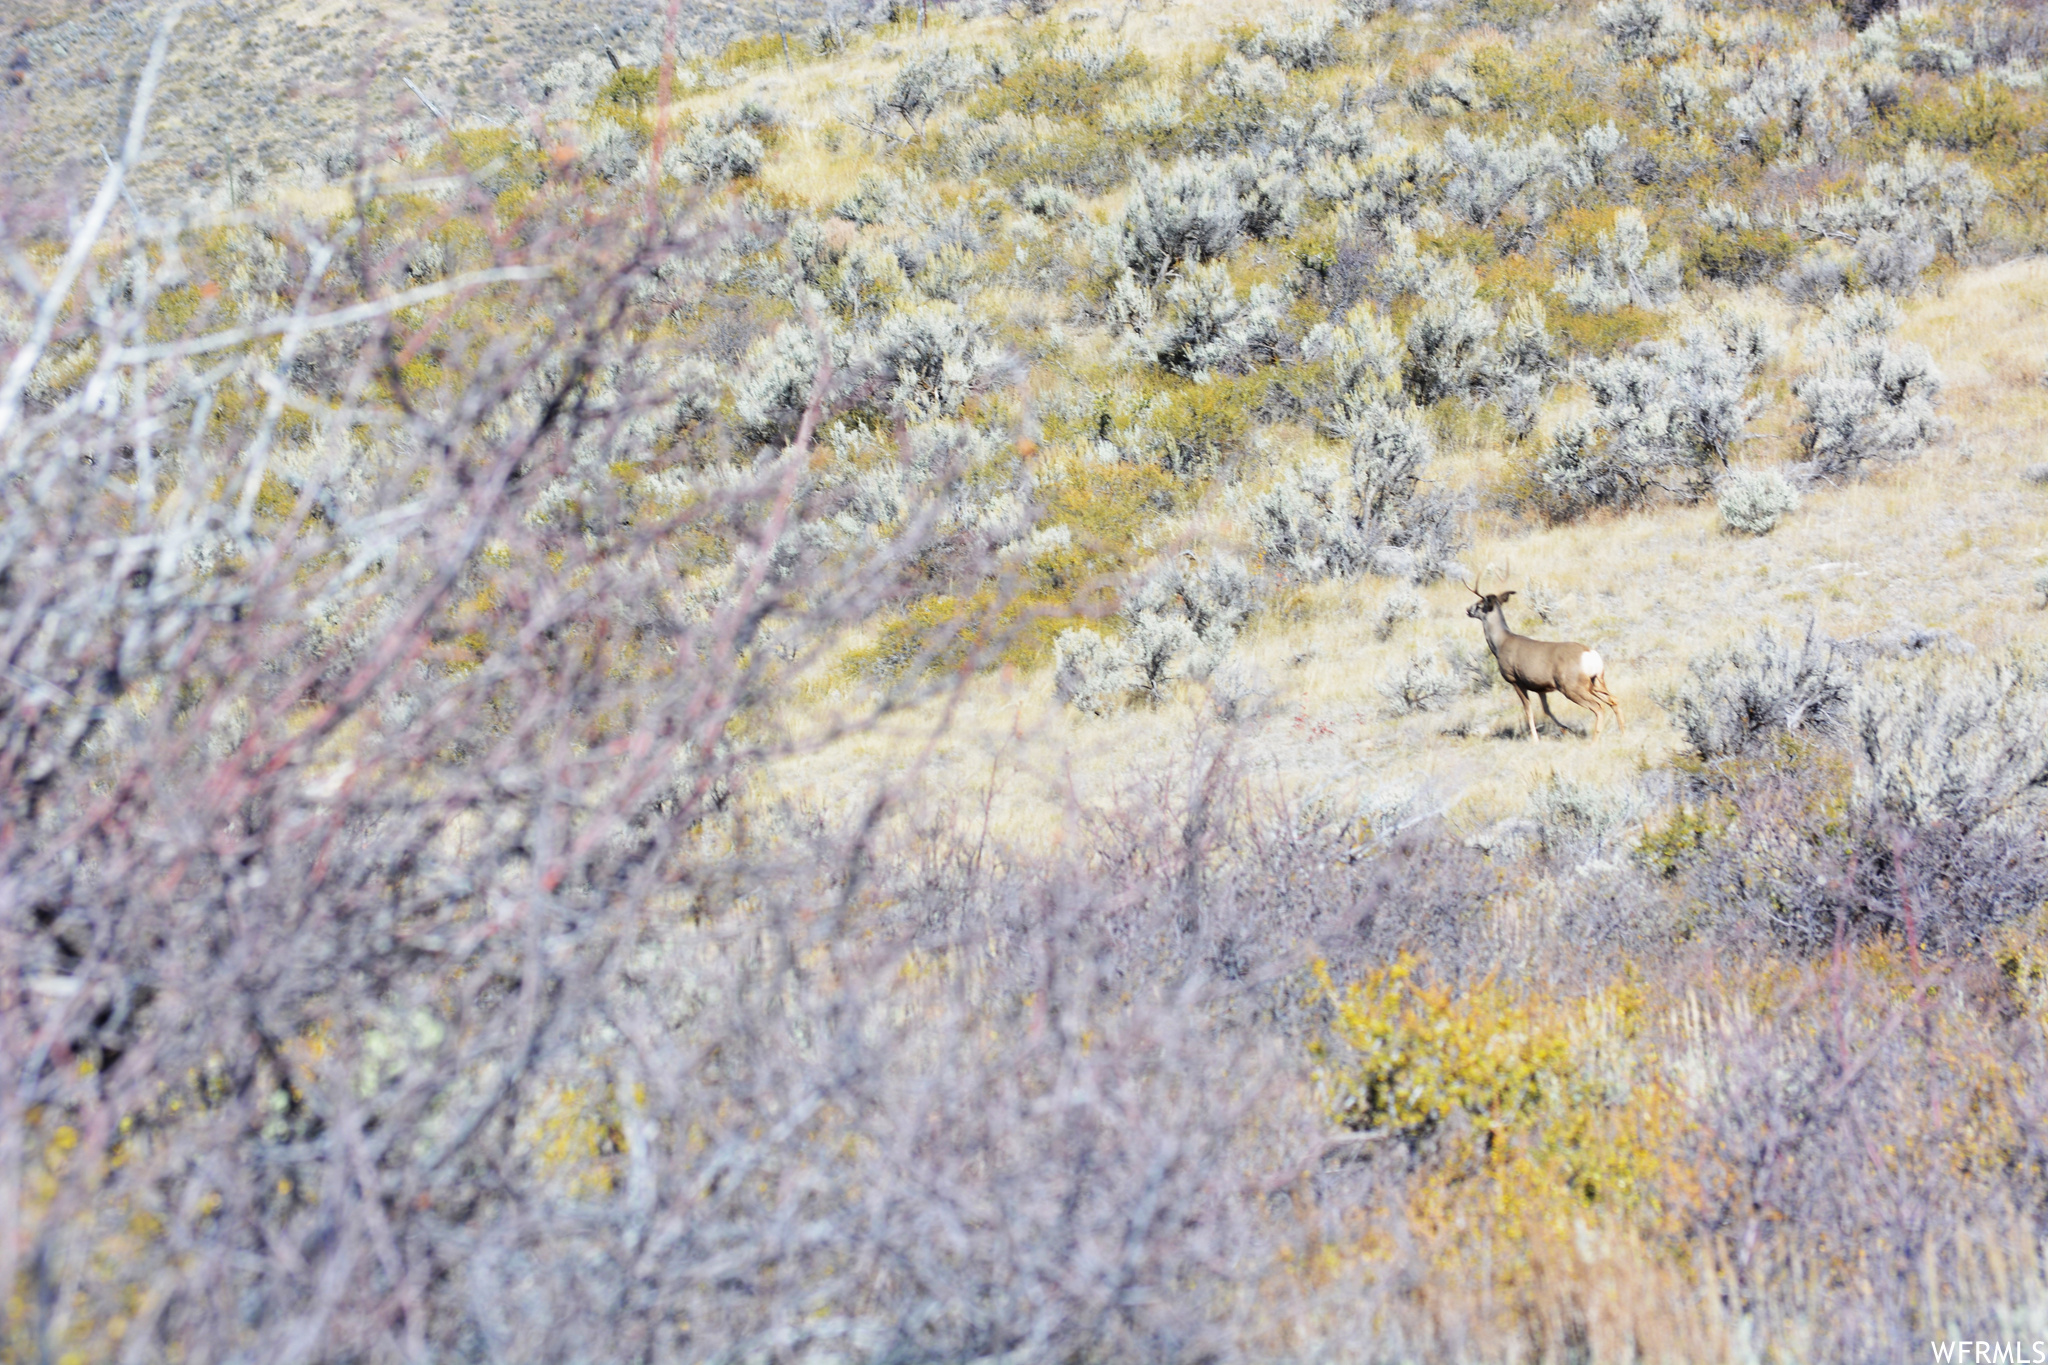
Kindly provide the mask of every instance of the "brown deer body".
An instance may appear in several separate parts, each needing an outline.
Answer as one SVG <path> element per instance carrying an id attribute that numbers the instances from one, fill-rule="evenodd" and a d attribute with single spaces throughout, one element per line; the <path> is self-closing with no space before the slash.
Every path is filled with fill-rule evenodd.
<path id="1" fill-rule="evenodd" d="M 1593 713 L 1593 737 L 1601 733 L 1603 706 L 1612 710 L 1618 728 L 1626 730 L 1621 709 L 1606 684 L 1604 664 L 1597 652 L 1578 642 L 1543 642 L 1516 634 L 1507 627 L 1502 608 L 1514 591 L 1481 595 L 1475 585 L 1470 588 L 1478 598 L 1466 614 L 1480 621 L 1486 640 L 1505 679 L 1520 699 L 1531 740 L 1538 738 L 1531 705 L 1532 694 L 1541 701 L 1544 712 L 1552 722 L 1564 728 L 1549 706 L 1548 695 L 1557 691 Z"/>

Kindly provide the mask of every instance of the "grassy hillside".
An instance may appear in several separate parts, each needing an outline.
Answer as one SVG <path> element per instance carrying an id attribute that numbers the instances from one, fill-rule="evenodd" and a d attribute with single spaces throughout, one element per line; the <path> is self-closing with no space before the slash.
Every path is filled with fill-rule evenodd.
<path id="1" fill-rule="evenodd" d="M 1419 584 L 1419 616 L 1381 627 L 1387 602 L 1417 596 L 1396 577 L 1315 582 L 1269 561 L 1271 593 L 1236 650 L 1270 696 L 1255 745 L 1282 781 L 1316 786 L 1370 762 L 1372 780 L 1398 787 L 1457 770 L 1454 821 L 1470 829 L 1505 817 L 1553 770 L 1614 783 L 1667 757 L 1675 742 L 1660 705 L 1698 654 L 1747 640 L 1760 626 L 1848 635 L 1935 629 L 1988 649 L 2038 639 L 2045 618 L 2028 612 L 2044 553 L 2042 512 L 2027 476 L 2045 455 L 2035 435 L 2048 365 L 2039 269 L 2027 255 L 2005 266 L 1981 263 L 2029 250 L 2037 216 L 2020 188 L 2039 172 L 2042 134 L 2030 83 L 2019 76 L 1937 80 L 1909 54 L 1903 68 L 1880 31 L 1854 34 L 1830 11 L 1816 12 L 1813 59 L 1847 82 L 1899 79 L 1901 104 L 1847 102 L 1825 144 L 1787 152 L 1763 126 L 1737 128 L 1727 107 L 1769 67 L 1787 17 L 1715 13 L 1678 19 L 1645 71 L 1631 71 L 1591 16 L 1533 12 L 1508 19 L 1474 10 L 1335 27 L 1330 65 L 1294 73 L 1270 120 L 1354 105 L 1380 137 L 1426 145 L 1450 128 L 1492 129 L 1511 145 L 1611 121 L 1646 172 L 1580 189 L 1547 182 L 1544 206 L 1486 234 L 1425 206 L 1418 236 L 1481 265 L 1480 295 L 1503 317 L 1519 298 L 1547 304 L 1559 368 L 1532 433 L 1520 441 L 1503 429 L 1501 384 L 1429 411 L 1437 449 L 1430 481 L 1465 495 L 1459 567 L 1524 589 L 1517 620 L 1530 634 L 1580 637 L 1604 650 L 1637 729 L 1597 753 L 1499 744 L 1518 709 L 1504 689 L 1400 720 L 1380 687 L 1412 662 L 1480 648 L 1465 596 L 1449 579 Z M 1901 154 L 1950 109 L 1983 97 L 2011 110 L 2008 132 L 1945 138 L 1990 177 L 1964 257 L 1937 256 L 1907 303 L 1902 339 L 1926 347 L 1946 380 L 1942 430 L 1910 462 L 1813 484 L 1807 503 L 1767 537 L 1731 531 L 1708 495 L 1554 517 L 1526 495 L 1546 429 L 1585 398 L 1571 370 L 1636 339 L 1667 337 L 1718 309 L 1764 318 L 1778 352 L 1748 390 L 1759 401 L 1735 460 L 1759 469 L 1802 459 L 1804 430 L 1794 382 L 1815 368 L 1821 308 L 1791 302 L 1778 276 L 1842 248 L 1809 229 L 1816 203 L 1855 191 L 1872 160 Z M 1027 416 L 1051 484 L 1076 457 L 1068 409 L 1143 404 L 1174 379 L 1116 349 L 1117 329 L 1102 322 L 1105 263 L 1086 230 L 1118 231 L 1127 205 L 1122 179 L 1095 194 L 1088 170 L 1046 163 L 1041 181 L 1000 165 L 988 179 L 943 174 L 946 149 L 1037 88 L 1054 63 L 962 95 L 914 137 L 908 125 L 863 138 L 867 98 L 918 52 L 952 56 L 1063 43 L 1145 65 L 1092 91 L 1100 106 L 1075 119 L 1040 116 L 1033 146 L 1111 141 L 1119 154 L 1166 157 L 1230 133 L 1179 126 L 1149 142 L 1116 126 L 1133 88 L 1194 105 L 1212 72 L 1261 25 L 1283 31 L 1305 18 L 1285 5 L 1221 12 L 1114 10 L 1063 25 L 995 18 L 891 35 L 873 55 L 788 72 L 764 63 L 747 92 L 785 114 L 787 130 L 760 172 L 761 184 L 826 221 L 866 176 L 941 171 L 923 184 L 939 199 L 1005 190 L 1005 228 L 1022 218 L 1014 204 L 1039 183 L 1068 190 L 1081 221 L 1050 268 L 1062 289 L 1018 294 L 1019 262 L 971 294 L 973 308 L 1010 320 L 1044 356 L 1033 367 Z M 1290 466 L 1332 448 L 1284 402 L 1245 403 L 1243 380 L 1229 402 L 1256 412 L 1220 478 L 1180 481 L 1186 512 L 1138 520 L 1153 547 L 1224 546 L 1256 563 L 1265 549 L 1248 506 Z M 1133 752 L 1159 751 L 1209 700 L 1199 684 L 1104 718 L 1059 714 L 1029 652 L 1023 673 L 984 689 L 987 721 L 965 731 L 1011 730 L 1021 702 L 1049 747 L 1107 781 Z M 1633 203 L 1682 262 L 1682 286 L 1660 309 L 1573 312 L 1555 288 L 1591 232 Z M 1279 281 L 1288 292 L 1297 349 L 1320 317 L 1323 261 L 1349 210 L 1316 205 L 1312 191 L 1296 222 L 1267 242 L 1247 241 L 1228 258 L 1241 282 Z M 1470 109 L 1420 94 L 1437 70 L 1471 68 L 1499 60 L 1545 77 L 1522 95 Z M 1678 127 L 1644 104 L 1651 75 L 1661 88 L 1694 78 L 1719 92 Z M 1767 264 L 1729 267 L 1715 254 L 1776 231 Z M 837 218 L 842 241 L 902 243 L 902 223 L 857 226 Z M 1729 205 L 1777 228 L 1712 229 L 1702 208 Z M 1302 367 L 1283 339 L 1278 365 L 1249 367 L 1253 392 Z M 897 742 L 876 742 L 876 765 L 886 769 Z M 685 107 L 710 114 L 722 98 L 702 97 Z M 1529 586 L 1549 610 L 1531 620 Z"/>
<path id="2" fill-rule="evenodd" d="M 2048 310 L 2045 22 L 2028 7 L 1683 7 L 1658 1 L 1103 5 L 1014 3 L 548 12 L 481 3 L 425 12 L 44 6 L 21 25 L 0 239 L 0 997 L 0 1328 L 9 1360 L 1859 1362 L 2042 1335 L 2048 1296 Z M 1476 580 L 1531 634 L 1597 648 L 1628 723 L 1591 739 L 1575 706 L 1532 743 L 1467 610 Z M 63 164 L 63 108 L 101 122 L 107 153 Z M 197 162 L 258 137 L 248 178 Z"/>

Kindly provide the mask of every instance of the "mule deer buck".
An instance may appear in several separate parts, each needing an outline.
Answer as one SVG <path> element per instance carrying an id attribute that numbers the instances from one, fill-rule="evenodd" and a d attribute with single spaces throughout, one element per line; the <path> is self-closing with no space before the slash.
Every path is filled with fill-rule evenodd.
<path id="1" fill-rule="evenodd" d="M 1532 692 L 1541 702 L 1546 716 L 1561 729 L 1565 728 L 1551 709 L 1547 695 L 1557 691 L 1593 713 L 1593 737 L 1601 733 L 1603 705 L 1612 710 L 1618 728 L 1626 731 L 1621 709 L 1606 685 L 1604 662 L 1596 652 L 1580 642 L 1544 642 L 1513 633 L 1505 622 L 1503 606 L 1515 591 L 1481 594 L 1477 578 L 1468 588 L 1478 600 L 1468 608 L 1467 615 L 1480 621 L 1487 644 L 1495 656 L 1502 675 L 1520 699 L 1531 740 L 1539 738 L 1530 702 Z"/>

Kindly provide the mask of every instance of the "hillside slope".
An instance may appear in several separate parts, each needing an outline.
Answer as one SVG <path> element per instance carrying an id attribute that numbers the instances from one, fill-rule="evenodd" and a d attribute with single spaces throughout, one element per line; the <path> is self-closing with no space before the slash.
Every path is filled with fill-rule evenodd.
<path id="1" fill-rule="evenodd" d="M 354 148 L 364 123 L 376 149 L 384 136 L 432 121 L 415 88 L 451 119 L 501 118 L 541 96 L 538 87 L 549 67 L 585 51 L 600 59 L 607 46 L 627 59 L 652 64 L 668 29 L 666 10 L 634 0 L 582 0 L 545 7 L 516 0 L 466 0 L 407 5 L 345 3 L 256 3 L 187 3 L 159 101 L 150 162 L 135 179 L 149 200 L 164 207 L 209 195 L 225 201 L 230 161 L 246 203 L 278 176 L 293 184 Z M 12 145 L 5 176 L 14 193 L 41 191 L 100 169 L 99 147 L 118 149 L 133 87 L 157 23 L 173 7 L 162 0 L 39 0 L 14 7 L 0 28 L 9 74 L 0 91 L 0 120 Z M 787 29 L 803 41 L 829 7 L 806 0 L 679 5 L 674 40 L 683 51 L 717 53 L 735 39 Z"/>
<path id="2" fill-rule="evenodd" d="M 1502 583 L 1522 590 L 1509 620 L 1529 635 L 1582 639 L 1604 653 L 1629 729 L 1588 742 L 1589 716 L 1560 698 L 1553 707 L 1576 734 L 1525 743 L 1519 704 L 1501 684 L 1407 717 L 1386 688 L 1417 661 L 1437 672 L 1464 655 L 1491 676 L 1478 624 L 1464 616 L 1472 597 L 1454 581 L 1431 585 L 1414 598 L 1417 615 L 1383 626 L 1385 604 L 1407 590 L 1381 582 L 1326 586 L 1295 606 L 1296 618 L 1262 622 L 1241 646 L 1256 702 L 1236 741 L 1240 759 L 1262 784 L 1380 807 L 1440 811 L 1465 835 L 1518 815 L 1555 776 L 1624 792 L 1685 747 L 1664 703 L 1691 687 L 1689 664 L 1713 651 L 1749 643 L 1761 628 L 1795 641 L 1809 630 L 1991 655 L 2012 647 L 2048 645 L 2048 615 L 2039 581 L 2048 567 L 2048 441 L 2048 268 L 2032 260 L 1964 272 L 1910 309 L 1906 335 L 1927 346 L 1949 379 L 1950 442 L 1911 463 L 1847 486 L 1817 489 L 1797 515 L 1765 538 L 1730 531 L 1710 503 L 1552 528 L 1485 521 L 1467 557 L 1491 590 Z M 1176 700 L 1096 718 L 1059 705 L 1042 671 L 978 683 L 932 757 L 951 785 L 985 783 L 992 760 L 1020 774 L 1004 790 L 1019 831 L 1051 828 L 1068 798 L 1109 799 L 1141 767 L 1178 754 L 1191 728 L 1214 723 L 1211 688 L 1190 684 Z M 839 752 L 789 779 L 806 799 L 833 804 L 896 768 L 905 737 L 879 734 L 854 746 L 864 761 L 850 769 Z M 1547 621 L 1525 604 L 1533 597 L 1551 610 Z"/>

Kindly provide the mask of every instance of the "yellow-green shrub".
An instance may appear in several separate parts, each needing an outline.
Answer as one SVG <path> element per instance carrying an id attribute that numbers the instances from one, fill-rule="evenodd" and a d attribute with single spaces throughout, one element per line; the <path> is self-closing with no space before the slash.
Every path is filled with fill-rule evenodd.
<path id="1" fill-rule="evenodd" d="M 1463 256 L 1476 266 L 1493 261 L 1499 254 L 1494 236 L 1490 231 L 1460 222 L 1448 220 L 1439 228 L 1418 230 L 1416 236 L 1418 250 L 1448 256 Z"/>
<path id="2" fill-rule="evenodd" d="M 1576 352 L 1597 356 L 1608 356 L 1639 342 L 1656 337 L 1664 328 L 1665 320 L 1655 313 L 1630 305 L 1608 313 L 1592 314 L 1574 314 L 1561 309 L 1552 310 L 1547 317 L 1550 330 L 1561 338 Z"/>
<path id="3" fill-rule="evenodd" d="M 1983 75 L 1959 86 L 1930 81 L 1900 103 L 1888 121 L 1889 129 L 1902 141 L 1916 141 L 1962 152 L 2013 155 L 2018 151 L 2029 128 L 2040 125 L 2039 101 L 2022 102 L 2009 86 Z"/>
<path id="4" fill-rule="evenodd" d="M 1994 173 L 1991 178 L 1999 199 L 2013 211 L 2029 218 L 2037 219 L 2048 215 L 2048 154 L 2037 154 Z"/>
<path id="5" fill-rule="evenodd" d="M 1684 1118 L 1652 1070 L 1655 1056 L 1642 1039 L 1646 1005 L 1626 975 L 1591 998 L 1571 1002 L 1513 990 L 1490 979 L 1455 994 L 1448 988 L 1422 984 L 1419 962 L 1407 956 L 1339 989 L 1320 963 L 1314 970 L 1332 1013 L 1328 1038 L 1316 1044 L 1319 1077 L 1331 1117 L 1346 1128 L 1405 1142 L 1429 1173 L 1412 1185 L 1411 1217 L 1432 1228 L 1447 1228 L 1485 1219 L 1516 1235 L 1568 1232 L 1574 1221 L 1600 1217 L 1646 1230 L 1659 1223 L 1667 1204 Z"/>
<path id="6" fill-rule="evenodd" d="M 537 151 L 524 143 L 509 129 L 487 128 L 457 131 L 451 134 L 447 146 L 447 156 L 455 169 L 481 177 L 486 189 L 498 194 L 516 186 L 541 184 L 546 175 Z"/>
<path id="7" fill-rule="evenodd" d="M 1713 802 L 1703 806 L 1683 805 L 1674 810 L 1664 819 L 1646 828 L 1634 851 L 1637 861 L 1664 879 L 1675 878 L 1682 869 L 1699 856 L 1721 835 L 1732 817 L 1732 812 L 1724 802 Z"/>
<path id="8" fill-rule="evenodd" d="M 1703 278 L 1747 284 L 1768 279 L 1787 266 L 1798 249 L 1798 240 L 1781 228 L 1730 228 L 1707 234 L 1697 241 L 1687 254 L 1686 264 L 1691 272 Z"/>
<path id="9" fill-rule="evenodd" d="M 1149 436 L 1148 449 L 1166 471 L 1182 478 L 1204 478 L 1249 447 L 1254 414 L 1264 400 L 1269 376 L 1256 373 L 1241 378 L 1181 383 L 1165 389 L 1148 410 L 1145 418 Z"/>
<path id="10" fill-rule="evenodd" d="M 659 74 L 647 68 L 620 67 L 597 93 L 593 101 L 594 109 L 612 108 L 642 117 L 653 107 L 659 91 Z"/>
<path id="11" fill-rule="evenodd" d="M 616 1104 L 610 1096 L 594 1095 L 587 1088 L 557 1083 L 545 1087 L 528 1107 L 517 1115 L 515 1132 L 519 1151 L 552 1183 L 571 1198 L 594 1198 L 611 1192 L 616 1182 L 618 1157 L 627 1147 Z"/>
<path id="12" fill-rule="evenodd" d="M 1042 134 L 1026 142 L 1003 147 L 984 171 L 989 182 L 1004 189 L 1040 182 L 1056 184 L 1085 195 L 1101 194 L 1123 183 L 1128 175 L 1128 158 L 1136 143 L 1106 133 L 1091 124 L 1080 121 L 1061 121 L 1046 128 Z"/>
<path id="13" fill-rule="evenodd" d="M 845 652 L 835 672 L 842 681 L 897 681 L 920 667 L 923 672 L 941 672 L 971 665 L 984 669 L 1007 665 L 1031 669 L 1049 660 L 1056 635 L 1083 619 L 1070 592 L 1028 592 L 1003 602 L 994 588 L 984 588 L 968 596 L 934 594 L 920 599 L 881 622 L 871 642 Z"/>
<path id="14" fill-rule="evenodd" d="M 872 641 L 845 654 L 839 670 L 846 679 L 865 678 L 892 680 L 902 677 L 921 659 L 930 670 L 957 666 L 967 659 L 984 635 L 993 595 L 986 590 L 966 598 L 941 593 L 923 597 L 881 623 Z"/>
<path id="15" fill-rule="evenodd" d="M 1033 58 L 978 95 L 968 105 L 969 116 L 978 121 L 991 121 L 1009 112 L 1033 117 L 1040 115 L 1093 121 L 1121 84 L 1148 75 L 1152 69 L 1145 56 L 1135 51 L 1126 51 L 1099 73 L 1092 73 L 1081 63 L 1048 56 Z"/>
<path id="16" fill-rule="evenodd" d="M 1505 42 L 1488 42 L 1471 49 L 1467 55 L 1468 66 L 1481 93 L 1490 104 L 1503 108 L 1520 106 L 1526 97 L 1525 90 L 1526 70 L 1517 59 L 1513 48 Z"/>
<path id="17" fill-rule="evenodd" d="M 819 55 L 812 43 L 802 36 L 789 36 L 779 33 L 766 33 L 738 39 L 721 51 L 716 63 L 727 71 L 787 60 L 793 63 L 811 61 Z"/>
<path id="18" fill-rule="evenodd" d="M 1119 463 L 1109 464 L 1077 461 L 1070 468 L 1043 478 L 1037 491 L 1045 510 L 1045 525 L 1068 527 L 1077 543 L 1099 554 L 1115 554 L 1133 545 L 1146 527 L 1160 517 L 1182 509 L 1187 492 L 1164 469 Z"/>
<path id="19" fill-rule="evenodd" d="M 1478 296 L 1487 302 L 1510 306 L 1525 298 L 1555 301 L 1552 291 L 1554 276 L 1541 261 L 1527 254 L 1517 253 L 1477 265 Z"/>
<path id="20" fill-rule="evenodd" d="M 202 283 L 189 283 L 165 290 L 157 296 L 148 328 L 149 340 L 160 342 L 183 336 L 199 314 L 202 306 L 219 297 L 220 289 L 209 281 Z"/>
<path id="21" fill-rule="evenodd" d="M 1546 227 L 1545 240 L 1559 257 L 1570 262 L 1582 262 L 1597 255 L 1600 236 L 1613 233 L 1617 211 L 1613 208 L 1584 208 L 1574 207 L 1559 212 Z"/>

